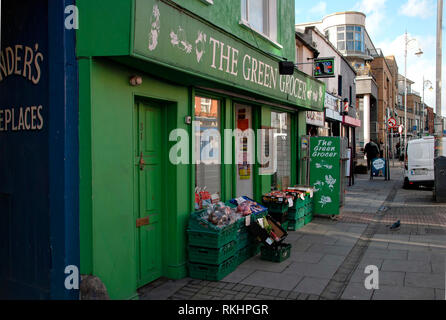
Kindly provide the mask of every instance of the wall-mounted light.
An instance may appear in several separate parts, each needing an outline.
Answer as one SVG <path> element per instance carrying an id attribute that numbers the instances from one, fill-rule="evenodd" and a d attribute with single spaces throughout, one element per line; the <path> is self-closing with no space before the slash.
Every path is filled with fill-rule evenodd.
<path id="1" fill-rule="evenodd" d="M 130 82 L 131 87 L 132 86 L 140 86 L 142 83 L 143 82 L 142 77 L 134 75 L 134 76 L 131 77 L 129 82 Z"/>

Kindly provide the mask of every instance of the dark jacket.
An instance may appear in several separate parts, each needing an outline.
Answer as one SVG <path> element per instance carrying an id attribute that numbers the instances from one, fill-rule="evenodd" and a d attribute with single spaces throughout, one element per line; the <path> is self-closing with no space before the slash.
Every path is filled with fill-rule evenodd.
<path id="1" fill-rule="evenodd" d="M 367 143 L 365 147 L 364 151 L 366 154 L 368 159 L 372 159 L 377 158 L 380 153 L 380 151 L 378 145 L 372 141 L 368 143 Z"/>

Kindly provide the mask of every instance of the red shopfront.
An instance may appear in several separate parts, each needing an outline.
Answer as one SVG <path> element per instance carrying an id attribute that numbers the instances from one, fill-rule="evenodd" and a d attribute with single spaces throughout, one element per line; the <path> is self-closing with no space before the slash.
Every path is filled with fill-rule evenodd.
<path id="1" fill-rule="evenodd" d="M 357 161 L 356 154 L 356 129 L 361 127 L 361 120 L 349 116 L 343 115 L 342 128 L 341 136 L 347 138 L 348 142 L 348 146 L 350 150 L 350 164 L 348 172 L 349 182 L 349 186 L 354 185 L 354 174 Z"/>

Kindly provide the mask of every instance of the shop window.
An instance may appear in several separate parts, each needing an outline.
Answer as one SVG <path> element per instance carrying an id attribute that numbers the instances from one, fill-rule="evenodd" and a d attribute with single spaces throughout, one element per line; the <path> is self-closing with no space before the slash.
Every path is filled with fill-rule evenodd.
<path id="1" fill-rule="evenodd" d="M 275 41 L 277 37 L 277 13 L 276 0 L 241 0 L 241 13 L 242 21 L 247 24 L 253 29 L 262 34 Z"/>
<path id="2" fill-rule="evenodd" d="M 277 168 L 275 172 L 272 177 L 272 189 L 277 189 L 279 190 L 283 188 L 289 187 L 291 183 L 291 116 L 287 113 L 283 113 L 271 112 L 271 127 L 277 130 L 276 143 L 277 151 L 276 166 Z"/>
<path id="3" fill-rule="evenodd" d="M 207 191 L 212 195 L 221 199 L 221 113 L 219 100 L 195 97 L 195 121 L 200 125 L 194 127 L 195 133 L 194 147 L 195 159 L 195 187 L 200 190 Z"/>

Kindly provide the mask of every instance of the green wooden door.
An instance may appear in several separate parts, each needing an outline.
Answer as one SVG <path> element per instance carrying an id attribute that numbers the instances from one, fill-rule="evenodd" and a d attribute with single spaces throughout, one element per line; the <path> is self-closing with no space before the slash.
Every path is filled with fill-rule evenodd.
<path id="1" fill-rule="evenodd" d="M 136 221 L 135 225 L 137 238 L 136 243 L 137 251 L 138 285 L 142 286 L 159 278 L 162 274 L 162 217 L 164 204 L 163 201 L 164 188 L 163 179 L 164 174 L 163 147 L 162 141 L 163 133 L 163 109 L 157 103 L 142 103 L 137 104 L 136 120 L 136 143 L 135 172 L 136 179 L 135 183 L 136 189 L 135 193 Z"/>

